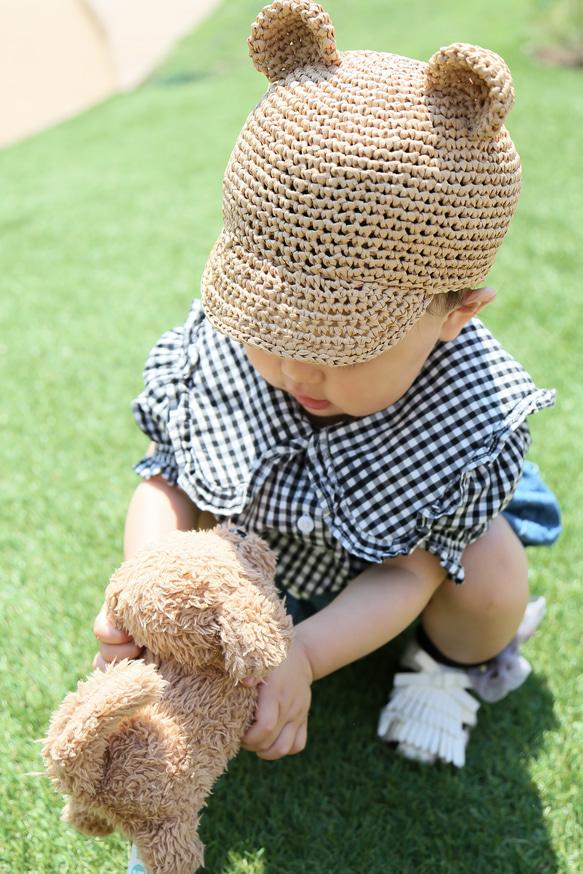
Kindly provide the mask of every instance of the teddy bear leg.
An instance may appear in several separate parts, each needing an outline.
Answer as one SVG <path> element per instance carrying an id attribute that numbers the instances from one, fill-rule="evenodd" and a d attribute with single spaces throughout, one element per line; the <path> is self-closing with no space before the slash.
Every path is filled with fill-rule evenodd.
<path id="1" fill-rule="evenodd" d="M 169 819 L 161 823 L 146 823 L 143 828 L 133 834 L 133 841 L 139 849 L 141 859 L 148 874 L 193 874 L 204 865 L 204 846 L 198 836 L 198 816 L 187 817 L 185 816 Z"/>
<path id="2" fill-rule="evenodd" d="M 73 800 L 69 800 L 62 812 L 61 816 L 61 820 L 87 835 L 94 837 L 104 837 L 112 833 L 114 829 L 107 820 L 89 811 L 84 807 Z"/>

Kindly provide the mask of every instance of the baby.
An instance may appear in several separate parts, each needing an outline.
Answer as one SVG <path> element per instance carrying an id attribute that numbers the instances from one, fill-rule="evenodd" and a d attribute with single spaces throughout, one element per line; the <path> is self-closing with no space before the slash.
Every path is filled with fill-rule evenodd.
<path id="1" fill-rule="evenodd" d="M 330 18 L 311 0 L 276 0 L 259 14 L 249 41 L 251 59 L 273 84 L 243 126 L 224 176 L 224 228 L 208 260 L 202 280 L 202 304 L 196 301 L 184 326 L 163 335 L 145 366 L 145 390 L 134 403 L 135 419 L 152 441 L 148 455 L 135 467 L 142 479 L 129 506 L 124 545 L 126 557 L 174 529 L 192 529 L 216 520 L 257 533 L 278 553 L 278 582 L 297 627 L 293 646 L 285 662 L 261 685 L 255 720 L 242 744 L 267 760 L 299 752 L 306 744 L 312 682 L 377 649 L 416 623 L 395 688 L 378 726 L 381 737 L 410 759 L 462 763 L 478 703 L 469 689 L 492 701 L 521 683 L 530 670 L 516 644 L 535 628 L 543 603 L 530 610 L 525 543 L 554 540 L 559 528 L 557 505 L 525 458 L 530 442 L 526 416 L 554 403 L 553 393 L 539 388 L 475 317 L 496 297 L 483 283 L 513 215 L 521 185 L 520 161 L 503 123 L 513 104 L 513 84 L 505 63 L 490 51 L 458 43 L 440 51 L 426 64 L 387 53 L 338 51 Z M 94 627 L 101 646 L 94 665 L 140 654 L 131 637 L 111 624 L 103 608 Z M 530 501 L 515 499 L 528 483 L 528 495 L 551 508 L 551 526 L 532 533 Z"/>

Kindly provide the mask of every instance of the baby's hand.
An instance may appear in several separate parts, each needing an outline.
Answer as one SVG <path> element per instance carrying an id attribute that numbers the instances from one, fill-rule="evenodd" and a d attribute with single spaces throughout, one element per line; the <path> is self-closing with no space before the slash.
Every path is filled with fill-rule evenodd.
<path id="1" fill-rule="evenodd" d="M 304 749 L 307 739 L 307 723 L 311 697 L 311 686 L 313 675 L 307 654 L 301 644 L 295 640 L 285 661 L 269 675 L 259 688 L 259 694 L 254 722 L 242 739 L 242 747 L 247 750 L 256 752 L 260 758 L 271 760 L 277 759 L 289 754 L 295 754 Z M 253 685 L 258 681 L 254 678 L 247 678 L 243 683 Z"/>
<path id="2" fill-rule="evenodd" d="M 99 641 L 99 652 L 93 660 L 93 668 L 105 669 L 109 663 L 114 660 L 119 661 L 126 658 L 133 659 L 140 655 L 141 650 L 135 643 L 130 635 L 122 629 L 118 629 L 107 616 L 106 605 L 104 604 L 95 620 L 94 633 Z"/>

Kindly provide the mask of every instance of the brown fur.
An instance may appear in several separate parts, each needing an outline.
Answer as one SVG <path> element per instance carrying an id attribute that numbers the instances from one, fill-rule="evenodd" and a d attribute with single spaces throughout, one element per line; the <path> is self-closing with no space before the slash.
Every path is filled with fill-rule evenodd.
<path id="1" fill-rule="evenodd" d="M 292 627 L 273 583 L 275 558 L 260 539 L 217 528 L 203 532 L 175 532 L 164 541 L 143 549 L 114 574 L 105 594 L 109 612 L 118 627 L 124 627 L 145 650 L 143 660 L 117 662 L 104 672 L 96 671 L 67 696 L 53 716 L 42 750 L 48 776 L 60 792 L 69 798 L 62 819 L 89 835 L 103 836 L 117 828 L 138 846 L 148 874 L 190 874 L 203 864 L 203 846 L 197 834 L 199 813 L 214 784 L 240 746 L 240 740 L 253 719 L 258 690 L 238 684 L 244 676 L 263 676 L 284 660 L 292 638 Z"/>

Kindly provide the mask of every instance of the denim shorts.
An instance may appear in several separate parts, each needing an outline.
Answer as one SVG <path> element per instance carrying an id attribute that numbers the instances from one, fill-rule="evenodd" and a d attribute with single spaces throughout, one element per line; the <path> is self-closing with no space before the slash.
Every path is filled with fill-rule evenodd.
<path id="1" fill-rule="evenodd" d="M 562 530 L 560 510 L 557 498 L 540 477 L 539 469 L 533 462 L 525 461 L 523 468 L 523 472 L 510 504 L 502 514 L 507 520 L 524 546 L 549 546 L 556 541 Z M 295 624 L 307 618 L 327 606 L 339 592 L 327 592 L 308 599 L 299 599 L 284 589 L 287 611 Z"/>

